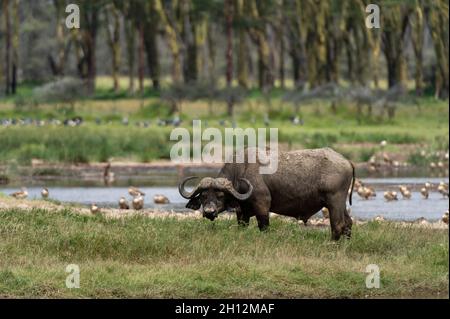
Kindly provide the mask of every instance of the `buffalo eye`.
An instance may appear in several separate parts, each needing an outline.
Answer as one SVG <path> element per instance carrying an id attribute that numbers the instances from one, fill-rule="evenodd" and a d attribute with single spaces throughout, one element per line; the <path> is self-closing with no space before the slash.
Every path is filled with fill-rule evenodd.
<path id="1" fill-rule="evenodd" d="M 216 194 L 217 198 L 221 198 L 219 199 L 224 198 L 225 195 L 224 192 L 217 192 Z"/>

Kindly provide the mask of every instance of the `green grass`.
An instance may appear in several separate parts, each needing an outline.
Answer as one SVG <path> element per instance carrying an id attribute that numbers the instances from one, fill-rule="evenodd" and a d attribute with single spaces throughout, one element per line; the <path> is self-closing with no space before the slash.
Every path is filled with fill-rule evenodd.
<path id="1" fill-rule="evenodd" d="M 134 156 L 137 161 L 146 161 L 156 158 L 167 158 L 170 150 L 168 140 L 168 129 L 160 130 L 117 127 L 105 127 L 101 129 L 93 126 L 68 128 L 64 127 L 38 128 L 34 127 L 12 128 L 3 129 L 1 141 L 2 149 L 0 153 L 0 161 L 17 161 L 24 164 L 29 164 L 32 158 L 44 159 L 51 162 L 75 162 L 80 163 L 106 161 L 113 156 L 130 158 Z"/>
<path id="2" fill-rule="evenodd" d="M 82 163 L 107 161 L 111 157 L 144 162 L 156 159 L 168 159 L 171 147 L 177 141 L 169 141 L 171 127 L 163 128 L 154 126 L 147 128 L 125 127 L 119 124 L 100 127 L 93 124 L 87 124 L 80 127 L 18 127 L 0 128 L 0 163 L 14 162 L 27 165 L 34 158 L 52 162 Z M 377 128 L 373 130 L 344 128 L 340 129 L 287 128 L 280 125 L 279 136 L 279 142 L 289 145 L 293 148 L 300 147 L 313 148 L 330 146 L 340 150 L 339 144 L 349 144 L 351 149 L 355 149 L 353 143 L 372 143 L 377 144 L 384 139 L 396 144 L 423 143 L 433 144 L 434 138 L 429 142 L 414 131 L 409 133 L 393 128 Z M 377 145 L 369 147 L 360 147 L 354 152 L 347 153 L 350 159 L 357 161 L 365 161 L 378 149 Z M 443 144 L 431 149 L 444 149 L 448 142 Z M 401 146 L 391 148 L 392 150 L 401 149 Z M 348 151 L 342 148 L 343 153 Z"/>
<path id="3" fill-rule="evenodd" d="M 104 161 L 111 157 L 144 162 L 156 159 L 167 159 L 172 144 L 169 140 L 170 128 L 163 128 L 156 126 L 156 119 L 161 118 L 169 118 L 169 106 L 159 99 L 155 93 L 149 92 L 143 98 L 127 95 L 115 98 L 112 94 L 105 79 L 100 79 L 96 95 L 104 96 L 77 101 L 73 106 L 61 104 L 23 105 L 18 106 L 9 100 L 0 101 L 0 118 L 14 118 L 29 117 L 37 119 L 47 119 L 56 118 L 62 120 L 70 117 L 81 116 L 89 123 L 77 128 L 55 127 L 0 127 L 0 163 L 17 162 L 28 165 L 33 157 L 52 162 L 89 162 Z M 415 145 L 418 154 L 423 148 L 428 151 L 447 150 L 449 146 L 448 133 L 449 111 L 447 101 L 437 101 L 430 97 L 418 98 L 419 107 L 407 99 L 399 104 L 396 116 L 393 120 L 363 117 L 358 121 L 355 105 L 339 105 L 337 113 L 333 114 L 330 109 L 330 101 L 324 100 L 305 103 L 301 108 L 301 115 L 304 121 L 304 126 L 294 126 L 289 119 L 295 113 L 292 105 L 281 101 L 282 92 L 278 89 L 272 93 L 271 107 L 257 90 L 253 90 L 245 101 L 236 106 L 236 119 L 239 127 L 264 127 L 264 113 L 269 112 L 271 120 L 270 126 L 279 128 L 279 141 L 293 148 L 311 148 L 329 146 L 341 151 L 353 161 L 365 161 L 375 152 L 380 141 L 387 139 L 391 152 L 405 153 L 403 145 Z M 181 115 L 184 127 L 190 128 L 192 119 L 201 119 L 208 122 L 209 127 L 220 127 L 218 123 L 220 119 L 225 118 L 226 106 L 223 102 L 213 101 L 211 115 L 209 101 L 183 102 Z M 407 157 L 412 164 L 428 165 L 429 159 L 424 160 L 414 152 Z M 18 95 L 25 101 L 31 92 L 29 85 L 21 88 Z M 132 123 L 144 120 L 152 123 L 150 128 L 137 128 Z M 132 124 L 127 128 L 119 123 L 125 115 L 131 120 Z M 100 119 L 105 124 L 98 126 L 94 124 L 95 119 Z M 367 143 L 372 145 L 360 145 Z"/>
<path id="4" fill-rule="evenodd" d="M 151 219 L 143 217 L 116 219 L 76 215 L 69 211 L 51 212 L 36 210 L 26 212 L 18 210 L 0 211 L 0 297 L 93 297 L 173 297 L 178 298 L 279 297 L 296 298 L 307 297 L 330 298 L 353 297 L 417 297 L 448 298 L 448 230 L 419 229 L 410 227 L 402 228 L 389 223 L 384 224 L 372 223 L 354 227 L 353 238 L 336 243 L 329 240 L 329 229 L 300 228 L 297 224 L 274 219 L 268 232 L 260 233 L 253 221 L 248 229 L 238 228 L 234 220 L 219 220 L 214 223 L 204 220 Z M 378 264 L 381 271 L 381 289 L 367 289 L 365 285 L 365 269 L 368 264 Z M 77 264 L 80 268 L 80 289 L 65 288 L 66 268 L 67 264 Z"/>

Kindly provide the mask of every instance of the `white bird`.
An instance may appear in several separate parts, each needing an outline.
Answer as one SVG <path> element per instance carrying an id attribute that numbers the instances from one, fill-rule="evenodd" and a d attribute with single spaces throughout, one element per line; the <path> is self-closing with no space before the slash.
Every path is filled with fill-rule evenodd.
<path id="1" fill-rule="evenodd" d="M 119 201 L 119 208 L 124 210 L 128 210 L 130 207 L 127 201 L 124 197 L 121 197 Z"/>
<path id="2" fill-rule="evenodd" d="M 9 195 L 17 199 L 24 199 L 28 197 L 28 193 L 26 188 L 22 187 L 21 190 L 22 191 L 18 191 L 11 194 Z"/>
<path id="3" fill-rule="evenodd" d="M 154 203 L 157 204 L 168 204 L 170 203 L 169 199 L 164 195 L 158 194 L 154 196 Z"/>
<path id="4" fill-rule="evenodd" d="M 438 187 L 437 189 L 439 193 L 440 193 L 445 197 L 449 197 L 449 195 L 448 186 L 443 182 L 441 182 Z"/>
<path id="5" fill-rule="evenodd" d="M 361 180 L 355 179 L 354 186 L 355 189 L 357 189 L 362 186 L 363 186 L 363 182 Z"/>
<path id="6" fill-rule="evenodd" d="M 449 210 L 447 210 L 442 217 L 442 222 L 443 222 L 448 225 L 449 221 Z"/>
<path id="7" fill-rule="evenodd" d="M 90 208 L 90 210 L 92 214 L 96 214 L 100 212 L 100 208 L 94 203 L 93 203 Z"/>
<path id="8" fill-rule="evenodd" d="M 357 194 L 364 199 L 368 199 L 371 197 L 376 197 L 376 193 L 374 189 L 370 188 L 371 187 L 360 186 L 357 190 Z"/>
<path id="9" fill-rule="evenodd" d="M 139 210 L 143 209 L 144 203 L 144 198 L 142 196 L 138 196 L 134 198 L 132 202 L 133 207 L 135 210 Z"/>
<path id="10" fill-rule="evenodd" d="M 427 187 L 422 187 L 420 191 L 424 199 L 428 199 L 429 195 L 429 192 Z"/>
<path id="11" fill-rule="evenodd" d="M 404 199 L 410 199 L 411 197 L 411 192 L 406 186 L 400 185 L 399 188 L 402 195 Z"/>
<path id="12" fill-rule="evenodd" d="M 49 192 L 47 188 L 43 188 L 41 191 L 41 194 L 42 198 L 47 199 L 49 196 Z"/>
<path id="13" fill-rule="evenodd" d="M 132 186 L 130 186 L 128 190 L 129 194 L 133 197 L 145 196 L 145 193 L 141 191 L 137 188 Z"/>
<path id="14" fill-rule="evenodd" d="M 387 201 L 398 200 L 397 193 L 398 192 L 392 191 L 388 191 L 384 192 L 384 197 Z"/>

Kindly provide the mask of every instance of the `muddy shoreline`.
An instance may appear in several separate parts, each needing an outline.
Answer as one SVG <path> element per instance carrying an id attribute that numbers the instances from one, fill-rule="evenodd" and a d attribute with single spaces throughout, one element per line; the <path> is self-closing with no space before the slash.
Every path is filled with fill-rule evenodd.
<path id="1" fill-rule="evenodd" d="M 21 166 L 13 167 L 5 165 L 0 165 L 0 185 L 6 185 L 11 182 L 16 181 L 23 183 L 28 183 L 32 181 L 58 181 L 71 180 L 91 182 L 103 182 L 105 178 L 105 169 L 109 163 L 69 164 L 34 163 L 29 166 Z M 223 164 L 211 164 L 199 163 L 179 164 L 168 161 L 158 161 L 149 163 L 121 162 L 116 162 L 112 163 L 109 171 L 110 178 L 108 182 L 113 183 L 116 181 L 125 181 L 131 178 L 134 180 L 163 181 L 173 181 L 188 175 L 206 175 L 217 174 Z"/>
<path id="2" fill-rule="evenodd" d="M 6 185 L 14 181 L 19 181 L 22 183 L 28 183 L 32 181 L 57 181 L 72 180 L 98 182 L 104 181 L 105 171 L 108 163 L 82 163 L 78 164 L 56 163 L 46 163 L 39 161 L 32 161 L 32 164 L 28 166 L 20 166 L 0 164 L 0 185 Z M 206 163 L 174 163 L 170 161 L 154 161 L 149 163 L 127 162 L 112 162 L 109 171 L 112 178 L 111 183 L 117 181 L 138 180 L 159 181 L 173 183 L 186 176 L 196 175 L 199 176 L 213 176 L 218 173 L 223 164 L 221 163 L 214 163 L 210 164 Z M 448 171 L 431 171 L 421 167 L 410 166 L 402 167 L 393 167 L 388 165 L 380 166 L 377 172 L 368 173 L 368 163 L 355 163 L 356 171 L 357 176 L 361 178 L 370 177 L 448 177 Z"/>

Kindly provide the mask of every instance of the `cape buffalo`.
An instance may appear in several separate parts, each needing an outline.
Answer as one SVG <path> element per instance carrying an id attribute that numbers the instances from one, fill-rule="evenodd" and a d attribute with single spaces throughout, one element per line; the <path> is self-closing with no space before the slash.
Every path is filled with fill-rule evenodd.
<path id="1" fill-rule="evenodd" d="M 347 211 L 346 202 L 348 194 L 350 206 L 355 178 L 354 165 L 340 154 L 329 148 L 309 149 L 287 152 L 280 152 L 278 156 L 278 168 L 275 173 L 264 175 L 259 173 L 260 162 L 249 163 L 246 156 L 244 163 L 226 163 L 216 178 L 207 177 L 202 179 L 190 192 L 185 189 L 185 183 L 198 177 L 188 177 L 179 184 L 179 192 L 185 198 L 190 200 L 185 207 L 192 209 L 198 209 L 202 208 L 203 216 L 211 220 L 215 219 L 219 213 L 227 210 L 236 212 L 239 224 L 248 225 L 250 217 L 256 216 L 260 230 L 264 230 L 269 224 L 269 212 L 297 218 L 306 222 L 313 215 L 324 207 L 328 208 L 333 239 L 338 240 L 341 235 L 351 236 L 352 221 Z"/>

